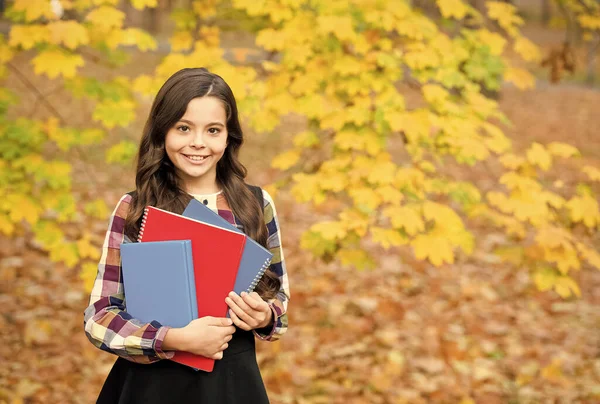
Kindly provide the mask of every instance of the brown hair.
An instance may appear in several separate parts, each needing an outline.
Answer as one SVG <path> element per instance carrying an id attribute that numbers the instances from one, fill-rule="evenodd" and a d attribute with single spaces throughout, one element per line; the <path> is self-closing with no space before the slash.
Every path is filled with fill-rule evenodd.
<path id="1" fill-rule="evenodd" d="M 153 206 L 176 213 L 181 214 L 192 198 L 183 188 L 174 166 L 165 150 L 165 140 L 167 132 L 184 114 L 190 101 L 195 98 L 209 96 L 219 99 L 224 105 L 227 116 L 228 145 L 222 157 L 217 164 L 216 179 L 237 220 L 242 224 L 246 234 L 265 247 L 267 246 L 268 231 L 264 222 L 263 209 L 244 181 L 248 171 L 238 159 L 239 150 L 243 142 L 243 135 L 239 121 L 236 102 L 232 90 L 222 78 L 204 68 L 187 68 L 179 71 L 173 75 L 163 84 L 152 105 L 142 136 L 137 157 L 136 180 L 136 191 L 133 195 L 125 225 L 125 234 L 132 240 L 136 240 L 145 206 Z M 265 299 L 274 298 L 280 287 L 280 280 L 271 270 L 267 270 L 255 290 Z"/>

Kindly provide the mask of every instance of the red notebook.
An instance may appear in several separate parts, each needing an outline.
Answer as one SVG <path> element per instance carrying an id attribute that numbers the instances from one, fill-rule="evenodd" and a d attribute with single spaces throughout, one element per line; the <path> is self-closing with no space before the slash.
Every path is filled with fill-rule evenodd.
<path id="1" fill-rule="evenodd" d="M 154 207 L 149 206 L 145 210 L 144 216 L 138 238 L 139 242 L 178 240 L 191 240 L 198 311 L 199 318 L 204 316 L 225 317 L 228 309 L 225 299 L 229 292 L 233 290 L 238 268 L 245 244 L 245 235 L 236 232 L 211 225 Z M 183 351 L 178 351 L 172 359 L 176 362 L 209 372 L 213 370 L 215 360 Z"/>

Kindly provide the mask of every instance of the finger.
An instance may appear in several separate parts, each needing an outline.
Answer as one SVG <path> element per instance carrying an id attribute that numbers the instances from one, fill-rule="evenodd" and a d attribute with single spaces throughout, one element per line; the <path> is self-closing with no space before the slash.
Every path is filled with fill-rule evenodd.
<path id="1" fill-rule="evenodd" d="M 225 318 L 218 318 L 210 316 L 208 316 L 204 318 L 208 319 L 207 320 L 207 325 L 216 326 L 230 326 L 232 323 L 231 319 Z"/>
<path id="2" fill-rule="evenodd" d="M 248 306 L 243 302 L 245 309 L 241 307 L 235 302 L 231 298 L 227 297 L 226 301 L 229 306 L 231 310 L 230 311 L 235 313 L 239 319 L 250 325 L 254 322 L 254 315 L 258 315 L 260 313 L 255 311 Z"/>
<path id="3" fill-rule="evenodd" d="M 232 338 L 232 335 L 235 333 L 236 329 L 234 325 L 231 325 L 232 326 L 224 327 L 222 328 L 223 334 L 223 338 L 229 337 Z M 233 324 L 233 320 L 232 323 Z"/>
<path id="4" fill-rule="evenodd" d="M 251 330 L 251 327 L 239 318 L 231 308 L 230 313 L 231 318 L 236 326 L 241 329 L 247 331 Z"/>
<path id="5" fill-rule="evenodd" d="M 236 305 L 244 311 L 248 313 L 252 310 L 244 300 L 243 298 L 234 292 L 230 292 L 228 296 L 229 299 L 233 301 Z"/>
<path id="6" fill-rule="evenodd" d="M 256 296 L 242 292 L 241 296 L 245 303 L 254 310 L 258 311 L 265 312 L 268 305 L 257 293 Z"/>
<path id="7" fill-rule="evenodd" d="M 223 352 L 221 351 L 219 352 L 218 352 L 210 358 L 213 358 L 211 359 L 219 360 L 223 358 Z"/>
<path id="8" fill-rule="evenodd" d="M 228 348 L 228 343 L 225 343 L 221 346 L 220 351 L 223 351 Z"/>

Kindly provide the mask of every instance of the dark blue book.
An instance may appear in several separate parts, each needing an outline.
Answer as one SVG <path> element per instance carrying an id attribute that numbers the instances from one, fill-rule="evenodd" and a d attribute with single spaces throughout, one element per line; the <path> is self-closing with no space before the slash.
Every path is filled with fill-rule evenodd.
<path id="1" fill-rule="evenodd" d="M 125 297 L 126 311 L 135 318 L 145 323 L 157 321 L 164 325 L 175 327 L 183 327 L 198 317 L 195 283 L 191 244 L 191 240 L 178 240 L 174 241 L 165 241 L 121 244 L 122 271 Z"/>
<path id="2" fill-rule="evenodd" d="M 240 262 L 233 291 L 239 294 L 243 291 L 250 293 L 254 290 L 260 279 L 269 266 L 272 258 L 272 253 L 255 241 L 249 237 L 246 237 L 246 241 Z M 233 225 L 196 199 L 192 199 L 184 211 L 183 216 L 191 218 L 209 224 L 240 233 L 242 233 L 238 228 Z"/>

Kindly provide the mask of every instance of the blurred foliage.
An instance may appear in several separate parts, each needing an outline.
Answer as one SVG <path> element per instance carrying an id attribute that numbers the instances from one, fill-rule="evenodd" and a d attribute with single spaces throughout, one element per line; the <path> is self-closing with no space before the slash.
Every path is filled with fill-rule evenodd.
<path id="1" fill-rule="evenodd" d="M 523 20 L 514 4 L 487 0 L 482 12 L 462 0 L 437 0 L 435 9 L 422 10 L 407 1 L 361 0 L 193 1 L 190 9 L 180 8 L 170 14 L 175 27 L 169 42 L 172 48 L 151 74 L 105 80 L 77 75 L 91 49 L 105 56 L 109 67 L 128 62 L 122 47 L 135 47 L 144 52 L 157 49 L 157 40 L 141 29 L 125 26 L 125 15 L 118 0 L 28 1 L 10 1 L 5 15 L 12 21 L 7 39 L 0 39 L 0 70 L 5 76 L 15 53 L 32 50 L 34 74 L 61 81 L 72 95 L 95 102 L 90 127 L 71 128 L 59 114 L 45 121 L 21 117 L 9 120 L 5 110 L 17 97 L 4 89 L 0 94 L 0 196 L 0 230 L 9 236 L 27 228 L 50 251 L 50 258 L 71 267 L 81 262 L 86 271 L 92 271 L 94 256 L 85 237 L 73 240 L 52 222 L 81 222 L 83 217 L 105 215 L 108 210 L 100 201 L 81 207 L 72 196 L 71 164 L 48 153 L 48 145 L 64 151 L 100 143 L 109 131 L 128 126 L 135 119 L 139 97 L 151 97 L 171 74 L 184 67 L 203 66 L 221 75 L 234 89 L 244 120 L 257 131 L 271 131 L 290 113 L 305 118 L 309 127 L 294 138 L 292 147 L 273 160 L 273 167 L 286 172 L 270 190 L 288 186 L 298 202 L 318 205 L 335 198 L 343 203 L 335 217 L 314 224 L 301 239 L 301 246 L 324 260 L 336 259 L 359 268 L 374 268 L 378 263 L 363 246 L 367 240 L 386 249 L 403 246 L 411 248 L 417 258 L 438 266 L 455 262 L 458 253 L 471 254 L 476 242 L 465 221 L 483 219 L 501 229 L 526 251 L 519 264 L 530 269 L 540 290 L 554 290 L 564 298 L 581 292 L 569 274 L 585 262 L 600 269 L 600 255 L 591 242 L 600 225 L 598 198 L 585 183 L 569 194 L 552 190 L 541 179 L 558 159 L 577 158 L 580 151 L 565 143 L 533 144 L 523 153 L 516 153 L 500 126 L 508 123 L 495 100 L 484 95 L 500 89 L 503 81 L 530 90 L 536 81 L 524 65 L 543 62 L 538 47 L 521 34 Z M 256 34 L 256 43 L 265 53 L 256 65 L 226 61 L 219 35 L 231 13 L 246 30 Z M 501 189 L 484 190 L 446 174 L 443 167 L 451 162 L 474 167 L 497 161 L 504 170 L 498 179 Z M 591 32 L 600 28 L 597 3 L 588 0 L 562 2 L 577 14 L 580 25 Z M 106 151 L 107 163 L 129 163 L 137 147 L 125 140 Z M 401 161 L 390 151 L 390 144 L 401 141 L 407 157 Z M 134 8 L 155 7 L 157 0 L 131 0 Z M 590 182 L 599 180 L 597 167 L 583 168 Z"/>

